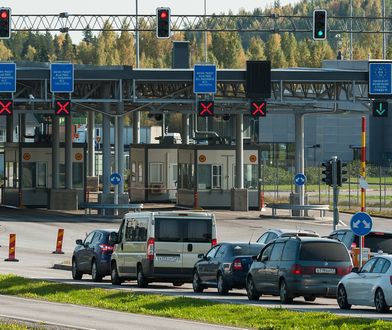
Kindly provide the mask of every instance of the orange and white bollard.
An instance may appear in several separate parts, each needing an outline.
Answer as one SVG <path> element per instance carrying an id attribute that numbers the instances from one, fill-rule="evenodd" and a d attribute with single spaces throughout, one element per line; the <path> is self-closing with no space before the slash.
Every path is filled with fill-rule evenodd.
<path id="1" fill-rule="evenodd" d="M 260 194 L 260 211 L 266 211 L 265 207 L 264 192 L 265 191 L 261 191 Z"/>
<path id="2" fill-rule="evenodd" d="M 62 252 L 62 248 L 64 233 L 64 229 L 58 229 L 58 232 L 56 244 L 56 250 L 51 253 L 58 254 L 64 254 L 64 252 Z"/>
<path id="3" fill-rule="evenodd" d="M 16 234 L 10 234 L 9 237 L 9 257 L 6 259 L 4 260 L 7 261 L 18 262 L 19 260 L 15 258 L 15 254 L 16 240 Z"/>

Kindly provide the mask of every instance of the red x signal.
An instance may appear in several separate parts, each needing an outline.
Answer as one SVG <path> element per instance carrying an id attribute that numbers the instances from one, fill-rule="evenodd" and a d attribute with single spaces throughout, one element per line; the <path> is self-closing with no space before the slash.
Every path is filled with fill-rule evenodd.
<path id="1" fill-rule="evenodd" d="M 12 100 L 3 100 L 1 101 L 0 102 L 0 115 L 12 115 L 13 111 L 13 105 Z"/>
<path id="2" fill-rule="evenodd" d="M 267 101 L 251 101 L 251 106 L 250 108 L 251 116 L 256 117 L 266 116 Z"/>
<path id="3" fill-rule="evenodd" d="M 60 100 L 55 102 L 55 114 L 60 116 L 65 115 L 70 115 L 71 107 L 71 101 L 69 100 Z"/>
<path id="4" fill-rule="evenodd" d="M 214 101 L 199 101 L 198 114 L 201 117 L 209 117 L 214 116 Z"/>

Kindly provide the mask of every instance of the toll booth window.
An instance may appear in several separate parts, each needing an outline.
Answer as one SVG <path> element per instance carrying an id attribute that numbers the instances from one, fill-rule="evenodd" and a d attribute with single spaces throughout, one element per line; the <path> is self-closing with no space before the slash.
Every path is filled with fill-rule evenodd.
<path id="1" fill-rule="evenodd" d="M 163 163 L 150 163 L 149 166 L 149 182 L 152 183 L 163 183 Z"/>
<path id="2" fill-rule="evenodd" d="M 194 168 L 192 164 L 188 164 L 184 163 L 186 164 L 179 164 L 179 171 L 178 184 L 178 188 L 189 189 L 195 188 L 194 187 Z"/>
<path id="3" fill-rule="evenodd" d="M 0 142 L 5 142 L 5 132 L 4 134 L 5 131 L 4 130 L 0 130 Z"/>
<path id="4" fill-rule="evenodd" d="M 207 165 L 198 165 L 198 189 L 202 190 L 205 189 L 211 189 L 211 165 L 209 164 Z"/>
<path id="5" fill-rule="evenodd" d="M 65 165 L 64 163 L 60 163 L 59 166 L 59 186 L 63 188 L 65 187 Z"/>
<path id="6" fill-rule="evenodd" d="M 222 187 L 222 165 L 212 165 L 212 188 L 215 189 L 221 189 Z"/>
<path id="7" fill-rule="evenodd" d="M 72 175 L 73 177 L 72 182 L 73 188 L 83 188 L 83 163 L 81 162 L 74 162 L 72 165 Z"/>
<path id="8" fill-rule="evenodd" d="M 143 163 L 139 162 L 138 167 L 138 182 L 143 182 Z"/>
<path id="9" fill-rule="evenodd" d="M 247 164 L 245 165 L 244 166 L 244 188 L 251 189 L 256 189 L 259 187 L 257 186 L 258 180 L 258 169 L 257 165 Z"/>
<path id="10" fill-rule="evenodd" d="M 17 186 L 18 169 L 17 162 L 6 162 L 5 166 L 5 170 L 6 184 L 5 182 L 6 187 L 11 188 L 17 188 L 18 184 Z"/>
<path id="11" fill-rule="evenodd" d="M 47 187 L 47 163 L 45 162 L 37 162 L 37 176 L 36 174 L 37 180 L 37 187 Z"/>
<path id="12" fill-rule="evenodd" d="M 36 165 L 35 161 L 30 163 L 23 163 L 22 168 L 22 187 L 25 188 L 35 188 L 36 186 Z"/>
<path id="13" fill-rule="evenodd" d="M 136 182 L 136 162 L 132 162 L 131 165 L 131 180 L 132 182 Z"/>

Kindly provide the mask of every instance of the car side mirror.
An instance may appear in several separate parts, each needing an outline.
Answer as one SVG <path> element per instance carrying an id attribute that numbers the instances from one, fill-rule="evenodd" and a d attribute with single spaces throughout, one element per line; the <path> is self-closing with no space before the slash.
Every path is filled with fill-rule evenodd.
<path id="1" fill-rule="evenodd" d="M 111 232 L 109 235 L 109 245 L 113 245 L 117 243 L 118 243 L 118 234 L 115 232 Z"/>
<path id="2" fill-rule="evenodd" d="M 76 245 L 83 245 L 83 243 L 82 239 L 78 239 L 74 242 L 76 242 Z"/>
<path id="3" fill-rule="evenodd" d="M 359 271 L 359 267 L 353 267 L 351 271 L 351 272 L 356 273 L 360 272 Z"/>
<path id="4" fill-rule="evenodd" d="M 201 253 L 197 255 L 198 259 L 204 259 L 205 257 L 206 256 L 202 253 Z"/>
<path id="5" fill-rule="evenodd" d="M 258 257 L 257 255 L 253 255 L 252 258 L 253 261 L 256 261 Z"/>

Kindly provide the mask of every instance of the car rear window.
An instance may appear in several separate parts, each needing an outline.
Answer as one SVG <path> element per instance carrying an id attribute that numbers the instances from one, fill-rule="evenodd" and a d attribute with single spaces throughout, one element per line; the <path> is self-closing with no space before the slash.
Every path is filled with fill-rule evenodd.
<path id="1" fill-rule="evenodd" d="M 332 262 L 345 261 L 350 261 L 350 258 L 346 248 L 343 244 L 332 242 L 307 242 L 302 244 L 300 252 L 300 260 L 319 261 L 328 261 Z"/>
<path id="2" fill-rule="evenodd" d="M 248 244 L 244 245 L 234 245 L 233 248 L 233 256 L 246 255 L 256 255 L 260 253 L 262 246 L 258 245 L 251 245 Z"/>
<path id="3" fill-rule="evenodd" d="M 184 241 L 187 242 L 204 243 L 211 242 L 212 236 L 212 219 L 187 219 L 184 223 Z"/>
<path id="4" fill-rule="evenodd" d="M 372 252 L 377 252 L 381 250 L 385 253 L 391 254 L 392 252 L 392 235 L 390 234 L 376 233 L 369 233 L 365 238 L 365 247 L 369 247 Z"/>

